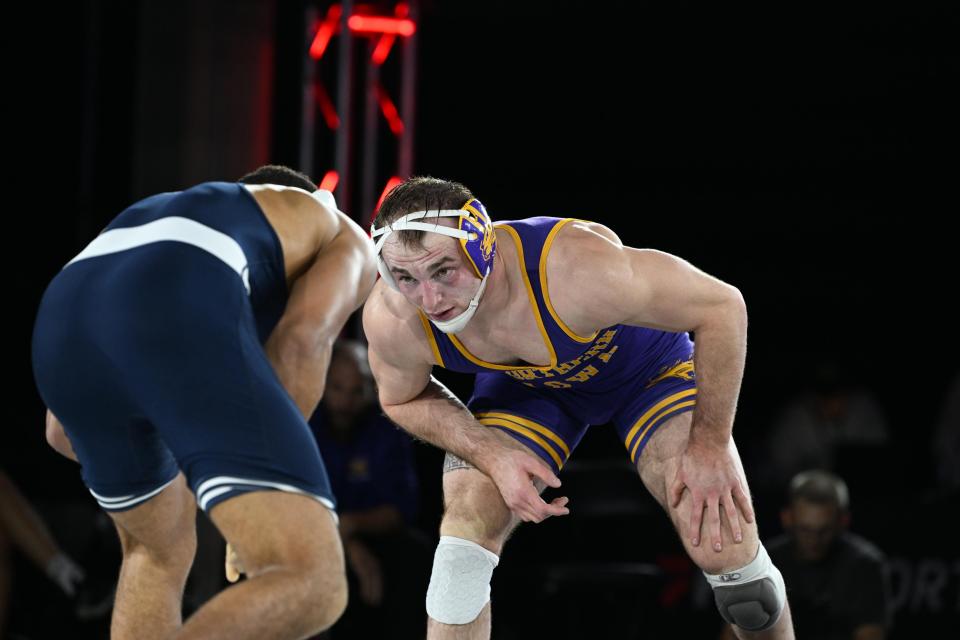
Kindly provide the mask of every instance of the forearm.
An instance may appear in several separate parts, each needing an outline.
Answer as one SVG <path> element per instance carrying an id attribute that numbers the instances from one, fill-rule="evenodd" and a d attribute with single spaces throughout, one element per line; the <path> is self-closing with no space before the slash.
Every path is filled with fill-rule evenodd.
<path id="1" fill-rule="evenodd" d="M 390 419 L 414 436 L 468 461 L 481 470 L 486 470 L 484 453 L 490 450 L 495 441 L 486 427 L 479 424 L 463 403 L 436 379 L 431 377 L 430 382 L 417 397 L 405 403 L 394 405 L 383 404 L 384 411 Z"/>
<path id="2" fill-rule="evenodd" d="M 724 444 L 730 439 L 745 365 L 747 330 L 746 307 L 738 293 L 730 302 L 717 309 L 717 313 L 711 315 L 710 322 L 697 328 L 695 336 L 694 361 L 697 387 L 697 400 L 694 412 L 691 439 L 719 444 Z"/>
<path id="3" fill-rule="evenodd" d="M 283 386 L 289 394 L 305 418 L 309 419 L 319 403 L 325 387 L 326 374 L 329 364 L 332 347 L 332 339 L 324 339 L 314 342 L 308 342 L 284 339 L 272 335 L 265 346 L 266 354 Z"/>
<path id="4" fill-rule="evenodd" d="M 352 313 L 362 304 L 374 283 L 376 271 L 372 244 L 360 228 L 343 216 L 341 232 L 320 249 L 312 264 L 292 285 L 284 312 L 264 345 L 265 351 L 281 382 L 303 415 L 309 419 L 322 397 L 333 344 Z"/>

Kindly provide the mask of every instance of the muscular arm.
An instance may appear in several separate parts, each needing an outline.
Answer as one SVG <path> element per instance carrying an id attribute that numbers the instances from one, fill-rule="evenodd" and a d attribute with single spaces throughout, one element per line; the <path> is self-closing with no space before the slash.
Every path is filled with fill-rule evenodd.
<path id="1" fill-rule="evenodd" d="M 693 331 L 696 335 L 694 358 L 698 391 L 691 438 L 725 444 L 730 438 L 744 367 L 746 351 L 747 317 L 745 304 L 739 290 L 703 272 L 680 258 L 655 250 L 625 247 L 609 229 L 592 223 L 572 223 L 562 230 L 549 257 L 548 277 L 559 284 L 549 287 L 560 313 L 566 308 L 573 324 L 594 330 L 620 323 L 672 331 Z"/>
<path id="2" fill-rule="evenodd" d="M 746 306 L 739 291 L 676 257 L 662 252 L 626 247 L 604 226 L 575 222 L 563 241 L 565 228 L 558 235 L 561 261 L 554 260 L 554 265 L 576 264 L 558 280 L 556 303 L 562 315 L 564 307 L 572 311 L 574 326 L 593 330 L 619 323 L 673 331 L 695 331 L 694 360 L 697 383 L 697 397 L 690 434 L 674 478 L 669 478 L 669 503 L 677 509 L 685 492 L 689 491 L 689 528 L 692 546 L 699 546 L 704 524 L 714 550 L 721 551 L 720 508 L 724 509 L 735 544 L 743 541 L 737 507 L 746 522 L 753 522 L 753 510 L 732 444 L 731 434 L 745 364 L 747 321 Z"/>
<path id="3" fill-rule="evenodd" d="M 343 215 L 323 208 L 321 212 L 328 217 L 326 238 L 310 268 L 294 282 L 284 313 L 265 345 L 265 351 L 280 380 L 306 418 L 312 414 L 322 396 L 333 342 L 352 312 L 362 304 L 375 282 L 375 265 L 371 241 L 358 226 Z"/>
<path id="4" fill-rule="evenodd" d="M 364 328 L 369 344 L 369 357 L 372 371 L 377 382 L 380 402 L 388 417 L 413 435 L 470 462 L 494 481 L 509 508 L 525 521 L 539 522 L 549 516 L 566 514 L 565 501 L 546 503 L 539 496 L 532 479 L 537 478 L 551 486 L 559 486 L 559 481 L 547 465 L 514 440 L 478 423 L 467 408 L 447 389 L 431 375 L 432 365 L 417 316 L 402 318 L 391 312 L 383 297 L 388 294 L 380 284 L 363 311 Z"/>
<path id="5" fill-rule="evenodd" d="M 399 318 L 389 310 L 383 296 L 388 295 L 380 285 L 365 308 L 363 316 L 364 329 L 368 340 L 371 369 L 376 380 L 380 403 L 389 418 L 414 436 L 471 461 L 479 467 L 483 451 L 483 443 L 489 440 L 487 429 L 478 423 L 463 403 L 431 375 L 433 363 L 425 357 L 426 347 L 418 318 Z"/>

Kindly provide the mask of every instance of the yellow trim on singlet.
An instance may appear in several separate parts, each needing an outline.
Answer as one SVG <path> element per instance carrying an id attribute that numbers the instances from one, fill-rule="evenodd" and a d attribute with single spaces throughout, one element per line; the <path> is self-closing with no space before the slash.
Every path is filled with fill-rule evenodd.
<path id="1" fill-rule="evenodd" d="M 537 325 L 550 355 L 550 364 L 543 366 L 527 364 L 522 366 L 512 366 L 486 362 L 472 355 L 454 334 L 447 334 L 451 342 L 464 357 L 474 364 L 486 368 L 505 371 L 510 370 L 535 370 L 546 371 L 554 368 L 557 364 L 556 352 L 545 328 L 533 290 L 531 286 L 525 264 L 522 244 L 517 231 L 502 223 L 495 228 L 506 230 L 510 235 L 516 247 L 520 269 Z"/>
<path id="2" fill-rule="evenodd" d="M 437 364 L 442 367 L 444 367 L 444 363 L 437 343 L 428 319 L 424 313 L 418 309 L 417 311 L 433 353 Z"/>
<path id="3" fill-rule="evenodd" d="M 548 253 L 555 238 L 560 229 L 570 222 L 581 221 L 573 218 L 568 218 L 557 223 L 549 233 L 544 244 L 541 255 L 539 265 L 539 277 L 544 301 L 549 312 L 556 323 L 564 332 L 568 336 L 575 341 L 583 343 L 591 343 L 598 335 L 599 331 L 595 332 L 591 337 L 582 337 L 575 333 L 564 323 L 555 310 L 551 302 L 547 281 L 546 264 Z"/>
<path id="4" fill-rule="evenodd" d="M 482 424 L 502 427 L 518 433 L 526 437 L 540 445 L 551 457 L 555 462 L 559 468 L 563 466 L 563 461 L 555 450 L 543 439 L 533 431 L 508 420 L 503 420 L 496 418 L 483 418 L 478 420 Z"/>
<path id="5" fill-rule="evenodd" d="M 625 440 L 625 446 L 629 447 L 637 431 L 656 413 L 669 404 L 676 401 L 697 394 L 697 388 L 687 389 L 671 395 L 665 398 L 650 408 L 634 423 Z"/>
<path id="6" fill-rule="evenodd" d="M 557 435 L 547 428 L 528 419 L 508 413 L 500 412 L 482 412 L 474 414 L 478 420 L 482 418 L 496 418 L 508 420 L 533 430 L 545 436 L 557 444 L 563 451 L 565 458 L 570 456 L 570 451 L 568 445 Z"/>
<path id="7" fill-rule="evenodd" d="M 644 428 L 640 435 L 637 439 L 630 453 L 631 460 L 635 462 L 636 453 L 639 446 L 649 429 L 662 418 L 668 415 L 678 413 L 683 409 L 695 406 L 697 400 L 689 400 L 668 408 L 662 411 L 649 421 L 648 425 Z"/>
<path id="8" fill-rule="evenodd" d="M 646 388 L 649 388 L 666 379 L 672 377 L 688 381 L 693 379 L 695 370 L 693 359 L 679 362 L 670 368 L 654 378 L 647 383 Z"/>

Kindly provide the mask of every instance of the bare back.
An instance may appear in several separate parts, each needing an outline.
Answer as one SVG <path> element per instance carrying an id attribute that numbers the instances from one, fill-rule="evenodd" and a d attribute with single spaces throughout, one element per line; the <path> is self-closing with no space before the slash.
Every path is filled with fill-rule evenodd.
<path id="1" fill-rule="evenodd" d="M 337 230 L 336 211 L 332 218 L 319 202 L 301 189 L 259 184 L 257 185 L 243 185 L 252 195 L 279 238 L 284 258 L 286 278 L 289 286 L 307 270 L 322 247 L 330 240 Z"/>
<path id="2" fill-rule="evenodd" d="M 265 350 L 282 383 L 306 416 L 312 413 L 322 393 L 329 359 L 330 346 L 348 318 L 365 300 L 375 281 L 376 269 L 372 243 L 364 231 L 345 214 L 328 208 L 302 189 L 273 185 L 244 185 L 254 198 L 278 236 L 284 259 L 285 273 L 289 294 L 284 312 L 265 345 Z"/>

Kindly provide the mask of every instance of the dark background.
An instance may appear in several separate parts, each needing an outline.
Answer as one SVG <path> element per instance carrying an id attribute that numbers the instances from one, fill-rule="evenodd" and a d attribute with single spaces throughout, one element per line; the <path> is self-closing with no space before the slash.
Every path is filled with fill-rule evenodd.
<path id="1" fill-rule="evenodd" d="M 735 433 L 750 474 L 765 429 L 778 407 L 808 383 L 812 366 L 825 355 L 841 361 L 847 374 L 878 395 L 894 432 L 893 452 L 872 472 L 885 507 L 866 514 L 867 534 L 905 557 L 938 556 L 955 568 L 955 526 L 938 508 L 930 452 L 931 431 L 948 383 L 958 371 L 955 335 L 958 69 L 956 16 L 945 4 L 911 3 L 749 5 L 700 7 L 690 3 L 424 2 L 420 6 L 415 172 L 463 181 L 483 200 L 495 220 L 545 215 L 583 217 L 608 224 L 629 245 L 671 251 L 742 290 L 750 312 L 750 346 Z M 42 407 L 30 376 L 29 339 L 38 300 L 49 278 L 125 206 L 146 195 L 215 179 L 230 180 L 266 161 L 297 165 L 306 2 L 94 2 L 89 0 L 51 8 L 20 5 L 12 16 L 5 101 L 14 108 L 8 124 L 7 216 L 15 221 L 6 242 L 15 299 L 7 313 L 13 340 L 8 375 L 9 418 L 0 438 L 0 463 L 38 505 L 85 497 L 75 468 L 46 448 L 42 435 Z M 628 521 L 616 533 L 583 525 L 549 522 L 517 535 L 515 565 L 546 545 L 571 558 L 588 558 L 604 534 L 635 547 L 645 534 Z M 422 448 L 423 526 L 433 531 L 439 519 L 438 453 Z M 954 568 L 943 611 L 905 608 L 907 624 L 938 625 L 956 615 L 960 569 Z M 591 432 L 577 455 L 588 461 L 621 454 L 613 436 Z M 522 629 L 523 609 L 504 604 L 495 624 Z M 678 551 L 663 517 L 651 514 L 664 553 Z M 445 376 L 463 398 L 469 391 L 469 377 Z M 655 626 L 684 608 L 651 615 Z M 767 522 L 778 505 L 765 504 Z"/>

